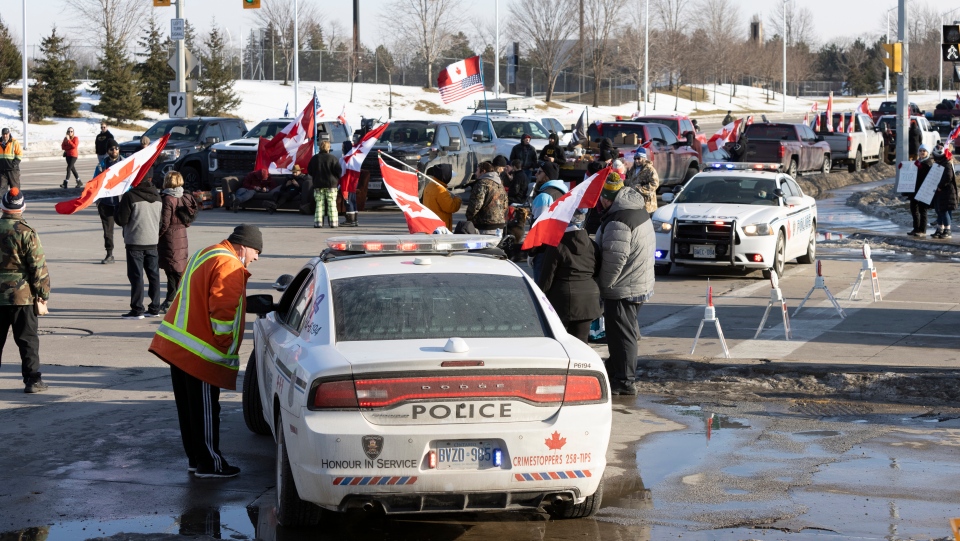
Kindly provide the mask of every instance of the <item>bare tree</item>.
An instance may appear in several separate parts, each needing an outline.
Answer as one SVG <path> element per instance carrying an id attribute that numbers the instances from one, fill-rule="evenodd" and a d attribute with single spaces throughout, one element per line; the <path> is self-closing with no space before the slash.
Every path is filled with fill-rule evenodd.
<path id="1" fill-rule="evenodd" d="M 663 59 L 663 68 L 668 77 L 669 87 L 672 91 L 675 82 L 686 63 L 686 59 L 683 53 L 687 50 L 688 41 L 687 34 L 689 27 L 689 23 L 692 19 L 689 10 L 691 6 L 690 0 L 653 0 L 651 15 L 655 25 L 660 30 L 659 37 L 660 43 L 666 52 Z"/>
<path id="2" fill-rule="evenodd" d="M 461 5 L 461 0 L 393 0 L 384 12 L 383 18 L 390 28 L 409 35 L 416 45 L 426 65 L 427 75 L 426 87 L 433 87 L 433 64 L 447 45 L 454 27 L 459 21 L 462 14 L 459 9 Z"/>
<path id="3" fill-rule="evenodd" d="M 283 84 L 287 85 L 289 81 L 293 57 L 294 0 L 273 0 L 264 3 L 260 9 L 256 10 L 255 18 L 257 22 L 266 27 L 270 27 L 274 29 L 285 67 Z M 322 23 L 322 19 L 314 4 L 299 2 L 298 31 L 298 50 L 302 48 L 308 36 L 308 30 L 314 25 Z"/>
<path id="4" fill-rule="evenodd" d="M 741 32 L 745 29 L 739 8 L 733 0 L 700 0 L 695 7 L 694 18 L 699 28 L 705 32 L 706 45 L 711 54 L 699 56 L 709 56 L 710 66 L 704 66 L 708 69 L 712 67 L 714 81 L 725 82 L 733 66 L 737 61 L 736 52 L 739 42 L 743 41 Z"/>
<path id="5" fill-rule="evenodd" d="M 608 55 L 611 45 L 616 45 L 616 41 L 619 36 L 618 27 L 621 12 L 627 0 L 583 0 L 585 11 L 585 36 L 587 43 L 589 57 L 595 82 L 593 105 L 595 107 L 599 106 L 599 93 L 601 82 L 606 70 L 608 62 Z"/>
<path id="6" fill-rule="evenodd" d="M 511 22 L 508 27 L 513 35 L 525 37 L 525 46 L 530 50 L 528 56 L 531 63 L 542 71 L 546 79 L 546 102 L 551 101 L 556 80 L 562 70 L 567 66 L 575 48 L 575 42 L 566 39 L 575 27 L 576 21 L 576 4 L 574 0 L 527 0 L 510 5 Z"/>
<path id="7" fill-rule="evenodd" d="M 812 11 L 806 6 L 800 7 L 798 2 L 787 2 L 785 6 L 781 3 L 768 14 L 768 28 L 767 33 L 772 37 L 783 33 L 784 15 L 786 16 L 786 38 L 788 48 L 802 42 L 812 48 L 816 39 L 814 17 Z"/>
<path id="8" fill-rule="evenodd" d="M 65 0 L 66 8 L 77 16 L 73 18 L 76 22 L 72 27 L 76 34 L 83 36 L 88 43 L 93 43 L 101 48 L 108 42 L 121 44 L 125 46 L 130 43 L 139 31 L 143 21 L 147 19 L 150 3 L 140 0 Z"/>

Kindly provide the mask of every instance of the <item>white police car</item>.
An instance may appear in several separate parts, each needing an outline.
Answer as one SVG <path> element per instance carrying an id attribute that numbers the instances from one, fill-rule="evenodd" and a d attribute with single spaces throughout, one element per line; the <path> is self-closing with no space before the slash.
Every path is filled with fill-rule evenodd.
<path id="1" fill-rule="evenodd" d="M 806 196 L 791 177 L 781 172 L 779 164 L 745 163 L 708 163 L 703 171 L 688 181 L 677 194 L 664 194 L 663 199 L 667 204 L 657 209 L 652 216 L 657 243 L 655 272 L 660 276 L 669 273 L 672 265 L 731 266 L 746 269 L 762 269 L 766 278 L 772 271 L 782 276 L 785 262 L 796 258 L 799 263 L 808 264 L 814 261 L 816 254 L 816 202 L 812 197 Z"/>
<path id="2" fill-rule="evenodd" d="M 602 361 L 591 348 L 567 334 L 548 301 L 528 275 L 494 248 L 499 238 L 473 235 L 340 236 L 327 240 L 328 249 L 305 265 L 296 276 L 284 275 L 275 286 L 285 291 L 276 305 L 269 294 L 248 296 L 248 312 L 261 314 L 254 324 L 254 348 L 243 380 L 244 419 L 251 431 L 276 437 L 277 517 L 283 525 L 310 525 L 320 520 L 320 508 L 339 511 L 357 508 L 395 513 L 533 509 L 543 506 L 557 518 L 589 517 L 599 508 L 611 422 L 610 391 Z"/>

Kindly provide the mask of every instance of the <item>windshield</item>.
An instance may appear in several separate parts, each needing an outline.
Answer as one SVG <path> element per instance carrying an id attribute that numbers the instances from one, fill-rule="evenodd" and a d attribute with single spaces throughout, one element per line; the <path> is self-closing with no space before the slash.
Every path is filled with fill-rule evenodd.
<path id="1" fill-rule="evenodd" d="M 679 121 L 676 120 L 666 119 L 646 118 L 642 121 L 646 122 L 659 124 L 667 127 L 671 129 L 674 134 L 680 134 L 679 129 Z"/>
<path id="2" fill-rule="evenodd" d="M 148 131 L 144 133 L 151 141 L 155 141 L 170 132 L 170 141 L 194 141 L 198 138 L 202 125 L 195 121 L 184 121 L 171 120 L 157 122 Z"/>
<path id="3" fill-rule="evenodd" d="M 545 128 L 538 122 L 531 120 L 510 120 L 506 121 L 492 121 L 495 132 L 498 138 L 507 138 L 520 139 L 524 134 L 528 134 L 535 139 L 547 139 L 549 134 Z"/>
<path id="4" fill-rule="evenodd" d="M 333 280 L 331 284 L 338 341 L 406 340 L 419 339 L 533 337 L 546 337 L 546 328 L 536 302 L 525 280 L 519 277 L 496 275 L 431 273 L 356 277 Z"/>
<path id="5" fill-rule="evenodd" d="M 882 102 L 878 110 L 879 113 L 896 113 L 896 102 Z"/>
<path id="6" fill-rule="evenodd" d="M 878 124 L 883 130 L 887 130 L 895 132 L 896 130 L 896 118 L 886 118 L 880 120 Z"/>
<path id="7" fill-rule="evenodd" d="M 425 123 L 406 123 L 396 122 L 390 124 L 378 140 L 385 145 L 388 142 L 395 144 L 411 144 L 419 146 L 427 146 L 431 144 L 433 140 L 435 132 L 435 126 Z"/>
<path id="8" fill-rule="evenodd" d="M 602 136 L 612 138 L 619 134 L 630 135 L 636 135 L 639 141 L 643 142 L 645 135 L 643 124 L 603 123 L 601 128 L 602 134 L 597 128 L 596 124 L 591 124 L 588 129 L 588 136 L 592 138 Z"/>
<path id="9" fill-rule="evenodd" d="M 796 126 L 788 124 L 767 124 L 753 124 L 747 127 L 744 133 L 750 140 L 797 140 Z"/>
<path id="10" fill-rule="evenodd" d="M 775 180 L 769 179 L 718 177 L 707 175 L 699 175 L 688 182 L 676 199 L 675 203 L 702 203 L 777 206 L 779 198 L 773 193 L 777 186 Z"/>
<path id="11" fill-rule="evenodd" d="M 271 139 L 286 126 L 291 122 L 285 121 L 262 121 L 255 126 L 243 137 L 248 138 L 256 138 L 263 137 L 269 139 Z"/>

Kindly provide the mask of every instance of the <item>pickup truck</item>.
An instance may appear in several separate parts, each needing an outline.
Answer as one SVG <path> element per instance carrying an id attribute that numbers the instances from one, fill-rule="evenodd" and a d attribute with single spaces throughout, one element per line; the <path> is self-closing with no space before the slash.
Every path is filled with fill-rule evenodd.
<path id="1" fill-rule="evenodd" d="M 872 120 L 876 123 L 878 122 L 880 117 L 886 115 L 896 115 L 897 111 L 897 101 L 883 101 L 877 110 L 871 112 Z M 910 102 L 908 106 L 910 110 L 910 115 L 915 116 L 923 116 L 924 112 L 919 109 L 918 104 Z"/>
<path id="2" fill-rule="evenodd" d="M 531 135 L 530 143 L 538 152 L 548 144 L 549 131 L 536 119 L 515 113 L 499 114 L 490 113 L 489 118 L 489 125 L 485 114 L 476 114 L 463 117 L 460 122 L 463 130 L 473 141 L 478 131 L 482 138 L 479 142 L 492 142 L 495 146 L 495 155 L 499 154 L 509 159 L 513 147 L 520 143 L 523 135 L 527 134 Z M 494 128 L 491 134 L 490 124 Z"/>
<path id="3" fill-rule="evenodd" d="M 880 131 L 884 137 L 887 163 L 895 163 L 897 136 L 896 120 L 896 115 L 886 115 L 881 117 L 877 124 Z M 932 149 L 942 140 L 940 133 L 932 127 L 925 117 L 921 116 L 911 116 L 911 122 L 917 122 L 921 133 L 921 144 L 925 144 Z"/>
<path id="4" fill-rule="evenodd" d="M 880 129 L 874 123 L 870 116 L 860 113 L 834 113 L 832 118 L 833 132 L 827 131 L 826 114 L 820 114 L 821 128 L 816 134 L 829 144 L 833 165 L 846 165 L 850 173 L 862 170 L 864 163 L 879 163 L 885 156 L 884 136 Z M 856 120 L 852 130 L 848 132 L 851 120 L 851 115 L 855 115 Z M 836 130 L 842 121 L 844 128 L 843 134 Z"/>
<path id="5" fill-rule="evenodd" d="M 494 143 L 484 142 L 479 134 L 473 141 L 468 139 L 461 125 L 455 122 L 422 120 L 402 120 L 391 122 L 371 151 L 365 158 L 361 166 L 361 171 L 369 171 L 370 177 L 367 186 L 367 199 L 390 199 L 389 194 L 383 184 L 378 159 L 378 150 L 423 173 L 433 165 L 450 164 L 453 170 L 453 175 L 448 187 L 455 188 L 460 186 L 473 176 L 478 162 L 491 160 L 497 155 Z M 403 169 L 395 160 L 384 159 L 388 165 Z M 420 177 L 418 190 L 421 194 L 426 180 Z"/>
<path id="6" fill-rule="evenodd" d="M 804 124 L 780 123 L 762 123 L 754 123 L 746 127 L 743 134 L 747 141 L 742 162 L 780 163 L 784 169 L 792 178 L 796 178 L 799 172 L 818 171 L 824 174 L 829 173 L 832 164 L 830 145 L 817 136 L 810 127 Z"/>
<path id="7" fill-rule="evenodd" d="M 647 122 L 621 121 L 619 122 L 605 122 L 600 125 L 590 124 L 587 135 L 592 145 L 601 138 L 609 138 L 629 168 L 633 163 L 633 155 L 639 146 L 649 142 L 648 153 L 660 179 L 660 187 L 657 192 L 670 191 L 673 186 L 681 185 L 700 172 L 699 156 L 685 139 L 678 139 L 671 129 L 658 123 Z M 586 167 L 584 162 L 582 171 L 575 166 L 571 175 L 570 165 L 561 167 L 562 180 L 582 180 Z"/>
<path id="8" fill-rule="evenodd" d="M 260 137 L 271 139 L 294 119 L 286 118 L 277 118 L 262 120 L 241 138 L 215 144 L 210 148 L 206 166 L 200 170 L 204 172 L 203 182 L 204 186 L 217 186 L 224 177 L 233 176 L 242 179 L 254 169 Z M 346 126 L 338 122 L 332 122 L 318 122 L 317 127 L 318 131 L 317 136 L 321 139 L 329 139 L 331 143 L 331 153 L 340 158 L 342 142 L 351 139 Z"/>
<path id="9" fill-rule="evenodd" d="M 632 120 L 638 122 L 647 122 L 658 123 L 668 127 L 679 137 L 683 137 L 686 132 L 693 132 L 702 144 L 706 146 L 707 140 L 706 136 L 695 129 L 692 119 L 686 115 L 650 115 L 644 116 L 640 115 L 633 118 Z"/>

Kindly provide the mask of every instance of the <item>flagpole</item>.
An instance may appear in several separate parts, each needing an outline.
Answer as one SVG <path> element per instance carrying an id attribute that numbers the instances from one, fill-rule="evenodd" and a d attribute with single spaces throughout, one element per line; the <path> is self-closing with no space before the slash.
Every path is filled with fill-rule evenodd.
<path id="1" fill-rule="evenodd" d="M 385 157 L 416 173 L 418 176 L 422 176 L 426 180 L 432 182 L 442 187 L 447 188 L 447 186 L 435 180 L 429 176 L 421 172 L 417 169 L 388 154 L 384 154 L 382 151 L 378 150 L 378 156 L 382 158 Z"/>
<path id="2" fill-rule="evenodd" d="M 491 133 L 491 141 L 492 137 L 493 127 L 489 119 L 489 110 L 487 101 L 485 85 L 483 73 L 482 59 L 482 55 L 478 55 L 479 65 L 479 72 L 481 80 L 481 86 L 483 90 L 483 94 L 485 113 L 488 126 L 488 129 Z"/>
<path id="3" fill-rule="evenodd" d="M 318 138 L 319 128 L 319 124 L 317 116 L 318 104 L 316 87 L 314 87 L 313 100 L 314 126 L 314 155 L 319 154 L 319 142 Z"/>

